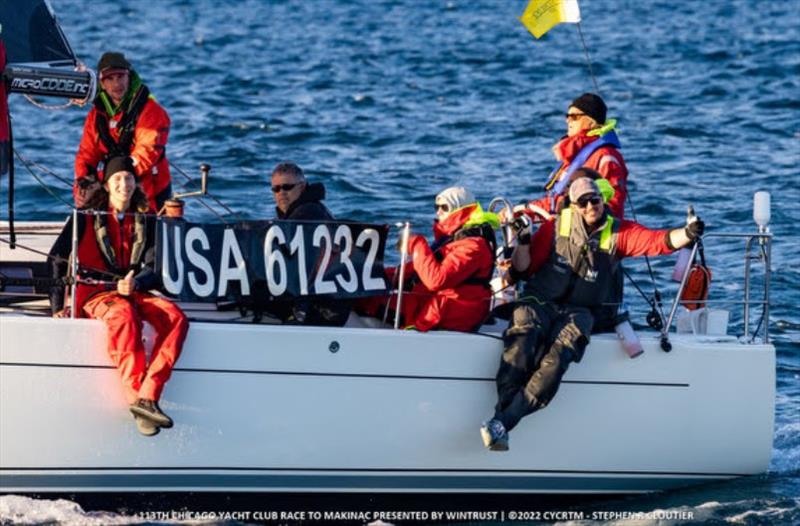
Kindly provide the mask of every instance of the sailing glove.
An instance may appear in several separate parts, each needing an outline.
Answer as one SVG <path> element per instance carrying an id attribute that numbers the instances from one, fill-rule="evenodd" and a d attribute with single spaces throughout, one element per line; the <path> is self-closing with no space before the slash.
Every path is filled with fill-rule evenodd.
<path id="1" fill-rule="evenodd" d="M 530 231 L 531 221 L 527 216 L 523 214 L 516 218 L 510 225 L 520 244 L 530 244 L 531 233 Z"/>
<path id="2" fill-rule="evenodd" d="M 688 223 L 685 229 L 686 236 L 691 240 L 694 240 L 703 235 L 705 227 L 704 223 L 699 217 L 695 217 L 695 219 Z"/>

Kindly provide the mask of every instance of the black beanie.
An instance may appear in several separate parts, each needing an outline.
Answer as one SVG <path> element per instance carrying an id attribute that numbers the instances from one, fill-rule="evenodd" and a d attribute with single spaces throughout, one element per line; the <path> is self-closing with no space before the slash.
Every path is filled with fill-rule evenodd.
<path id="1" fill-rule="evenodd" d="M 126 171 L 135 174 L 134 166 L 130 157 L 122 156 L 118 156 L 107 159 L 105 163 L 104 174 L 104 179 L 120 171 Z"/>
<path id="2" fill-rule="evenodd" d="M 122 53 L 118 52 L 106 52 L 101 57 L 97 65 L 97 74 L 101 73 L 104 69 L 114 68 L 131 70 L 132 66 Z"/>
<path id="3" fill-rule="evenodd" d="M 584 113 L 593 119 L 599 124 L 605 124 L 607 111 L 606 105 L 600 96 L 590 93 L 584 93 L 573 101 L 570 106 L 579 109 Z"/>

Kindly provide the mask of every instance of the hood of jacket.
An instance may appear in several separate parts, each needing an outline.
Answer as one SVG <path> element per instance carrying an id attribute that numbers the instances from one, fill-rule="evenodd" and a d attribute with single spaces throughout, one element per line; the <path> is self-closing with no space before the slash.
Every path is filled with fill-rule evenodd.
<path id="1" fill-rule="evenodd" d="M 479 203 L 475 202 L 454 211 L 441 221 L 436 220 L 433 225 L 434 237 L 437 241 L 446 237 L 454 235 L 460 228 L 476 226 L 487 222 L 491 227 L 495 229 L 499 228 L 500 223 L 497 215 L 493 213 L 484 211 Z"/>
<path id="2" fill-rule="evenodd" d="M 323 183 L 307 183 L 306 187 L 297 200 L 290 204 L 286 212 L 285 213 L 276 207 L 276 216 L 280 219 L 284 219 L 291 216 L 294 210 L 304 204 L 311 203 L 318 203 L 326 198 L 326 192 Z"/>

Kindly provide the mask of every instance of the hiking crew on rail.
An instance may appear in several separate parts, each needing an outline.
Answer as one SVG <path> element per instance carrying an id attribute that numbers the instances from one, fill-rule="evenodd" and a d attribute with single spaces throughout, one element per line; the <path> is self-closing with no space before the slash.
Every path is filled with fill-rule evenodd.
<path id="1" fill-rule="evenodd" d="M 570 206 L 563 209 L 558 216 L 546 222 L 531 236 L 527 231 L 520 236 L 520 243 L 512 255 L 513 269 L 527 280 L 504 335 L 505 347 L 496 379 L 498 398 L 493 417 L 479 428 L 485 446 L 493 450 L 508 450 L 508 434 L 524 416 L 546 407 L 556 394 L 563 376 L 572 362 L 579 362 L 589 341 L 594 321 L 592 310 L 601 304 L 614 284 L 613 273 L 620 260 L 626 257 L 667 254 L 688 245 L 704 232 L 704 223 L 698 219 L 686 226 L 671 230 L 651 230 L 634 222 L 616 218 L 606 211 L 597 183 L 588 178 L 578 178 L 569 188 Z"/>
<path id="2" fill-rule="evenodd" d="M 180 308 L 170 301 L 148 292 L 161 286 L 160 276 L 154 271 L 155 253 L 155 216 L 143 213 L 148 211 L 147 199 L 137 185 L 129 157 L 115 157 L 106 161 L 106 175 L 102 189 L 93 194 L 93 202 L 87 203 L 89 208 L 101 212 L 94 215 L 79 214 L 77 223 L 79 272 L 79 279 L 94 280 L 97 284 L 79 283 L 76 287 L 76 316 L 101 320 L 106 325 L 109 357 L 121 376 L 125 396 L 140 432 L 148 437 L 157 434 L 161 428 L 172 428 L 173 422 L 158 406 L 162 391 L 181 352 L 188 329 L 188 320 Z M 70 218 L 50 252 L 52 276 L 57 279 L 67 275 L 67 259 L 70 255 L 73 224 Z M 67 317 L 70 309 L 64 309 L 64 289 L 55 286 L 51 291 L 51 307 L 55 317 Z M 148 365 L 142 339 L 142 322 L 149 322 L 156 331 L 155 345 Z"/>

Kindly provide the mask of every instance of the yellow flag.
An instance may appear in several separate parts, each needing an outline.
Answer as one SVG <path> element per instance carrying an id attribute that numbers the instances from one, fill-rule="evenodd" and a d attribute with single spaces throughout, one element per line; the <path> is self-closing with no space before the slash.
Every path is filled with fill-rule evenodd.
<path id="1" fill-rule="evenodd" d="M 560 23 L 575 23 L 580 22 L 580 12 L 577 0 L 531 0 L 522 16 L 519 19 L 524 26 L 538 39 L 554 26 Z"/>

